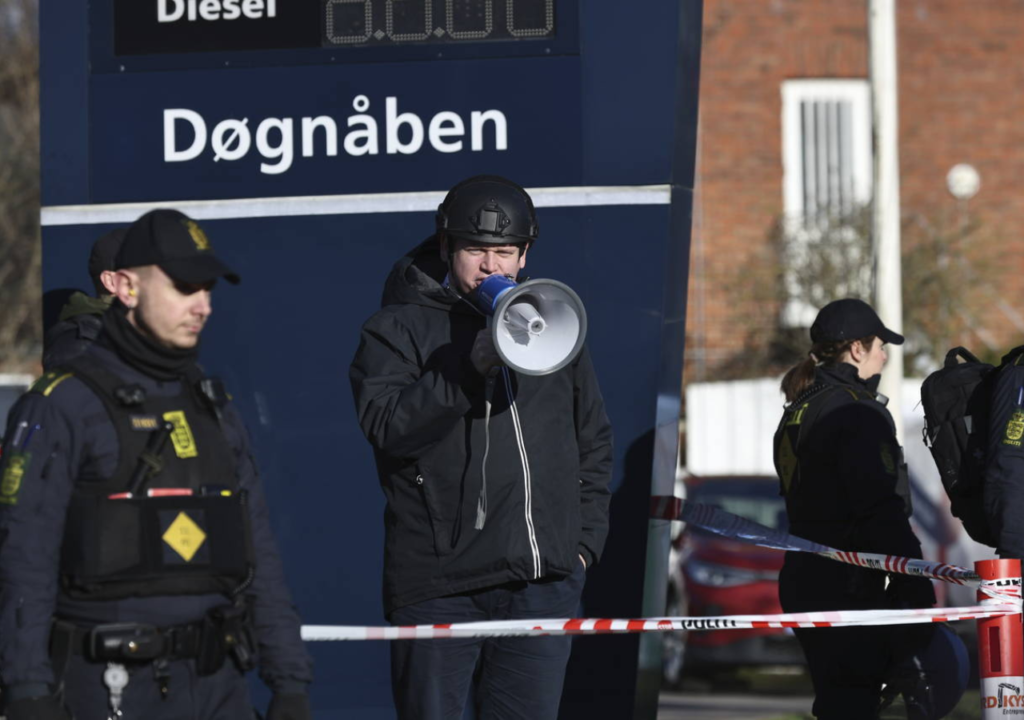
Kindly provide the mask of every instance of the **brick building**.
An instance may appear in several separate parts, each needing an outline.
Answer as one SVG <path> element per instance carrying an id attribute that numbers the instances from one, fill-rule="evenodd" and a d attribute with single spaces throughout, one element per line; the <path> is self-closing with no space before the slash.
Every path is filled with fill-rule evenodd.
<path id="1" fill-rule="evenodd" d="M 687 322 L 686 379 L 698 381 L 776 372 L 798 358 L 770 350 L 780 333 L 806 339 L 796 320 L 784 320 L 786 300 L 755 291 L 777 253 L 773 244 L 782 218 L 811 214 L 822 208 L 846 209 L 870 202 L 872 178 L 867 0 L 705 0 L 697 177 Z M 929 264 L 956 264 L 967 242 L 974 259 L 964 275 L 957 275 L 949 339 L 995 353 L 1024 339 L 1024 243 L 1016 235 L 1024 220 L 1024 196 L 1013 180 L 1024 174 L 1024 53 L 1014 41 L 1024 24 L 1024 0 L 897 0 L 897 48 L 904 273 L 935 270 Z M 906 325 L 942 316 L 945 310 L 921 306 L 933 295 L 904 284 Z M 955 198 L 946 175 L 958 164 L 969 164 L 980 176 L 980 189 L 968 199 Z M 946 242 L 967 227 L 966 241 Z M 970 186 L 970 170 L 957 177 Z M 924 252 L 905 254 L 917 244 Z"/>

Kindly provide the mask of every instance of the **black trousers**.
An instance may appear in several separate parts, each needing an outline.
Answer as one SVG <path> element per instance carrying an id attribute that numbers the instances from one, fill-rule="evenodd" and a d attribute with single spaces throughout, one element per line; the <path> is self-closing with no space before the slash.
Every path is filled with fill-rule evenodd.
<path id="1" fill-rule="evenodd" d="M 552 720 L 556 719 L 572 640 L 567 636 L 482 638 L 395 641 L 391 643 L 392 690 L 399 720 L 461 720 L 471 694 L 479 720 Z M 569 618 L 577 615 L 585 572 L 581 563 L 573 575 L 566 578 L 514 583 L 431 600 L 398 609 L 388 619 L 394 625 L 411 625 L 521 619 Z"/>
<path id="2" fill-rule="evenodd" d="M 121 708 L 125 720 L 252 720 L 255 716 L 249 699 L 248 688 L 243 674 L 229 661 L 216 673 L 201 678 L 196 674 L 194 660 L 179 660 L 168 663 L 167 695 L 163 697 L 151 663 L 128 665 L 130 680 L 123 692 Z M 75 720 L 107 720 L 110 716 L 109 692 L 102 679 L 107 663 L 90 663 L 78 654 L 70 657 L 63 675 L 64 701 L 73 713 Z"/>
<path id="3" fill-rule="evenodd" d="M 934 628 L 924 625 L 800 629 L 794 630 L 804 652 L 815 691 L 813 714 L 819 720 L 871 720 L 878 717 L 883 687 L 896 665 L 919 649 L 927 646 Z M 884 577 L 877 571 L 845 566 L 831 560 L 798 553 L 788 553 L 780 575 L 779 592 L 782 609 L 788 613 L 840 610 L 882 609 L 889 606 L 884 591 Z"/>

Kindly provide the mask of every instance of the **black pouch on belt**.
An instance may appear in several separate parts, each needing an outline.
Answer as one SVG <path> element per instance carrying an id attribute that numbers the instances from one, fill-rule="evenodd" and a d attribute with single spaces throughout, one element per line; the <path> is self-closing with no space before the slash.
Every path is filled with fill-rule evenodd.
<path id="1" fill-rule="evenodd" d="M 198 653 L 196 659 L 196 671 L 199 676 L 207 676 L 216 673 L 224 664 L 226 657 L 226 647 L 224 641 L 222 624 L 211 610 L 202 620 Z"/>
<path id="2" fill-rule="evenodd" d="M 166 639 L 155 626 L 135 623 L 99 625 L 91 629 L 86 637 L 86 654 L 91 660 L 116 662 L 135 661 L 148 661 L 167 655 L 168 651 Z"/>
<path id="3" fill-rule="evenodd" d="M 208 675 L 215 673 L 221 668 L 229 654 L 243 673 L 255 668 L 255 664 L 253 636 L 247 609 L 243 604 L 221 606 L 210 610 L 204 618 L 200 642 L 200 650 L 197 659 L 197 674 Z"/>

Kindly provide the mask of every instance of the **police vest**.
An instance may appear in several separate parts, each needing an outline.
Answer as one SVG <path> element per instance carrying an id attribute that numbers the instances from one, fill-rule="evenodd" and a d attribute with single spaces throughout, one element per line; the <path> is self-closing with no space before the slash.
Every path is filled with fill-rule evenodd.
<path id="1" fill-rule="evenodd" d="M 199 391 L 199 369 L 177 396 L 150 396 L 139 385 L 129 385 L 88 355 L 76 359 L 65 368 L 94 391 L 104 405 L 118 437 L 120 461 L 110 478 L 76 480 L 66 519 L 61 558 L 61 580 L 64 591 L 72 598 L 95 600 L 150 596 L 219 593 L 229 596 L 246 589 L 254 574 L 254 554 L 245 492 L 237 486 L 235 455 L 220 426 L 220 408 L 227 399 Z"/>
<path id="2" fill-rule="evenodd" d="M 875 394 L 869 390 L 825 383 L 816 383 L 806 390 L 792 402 L 786 405 L 774 438 L 774 462 L 781 486 L 780 493 L 785 499 L 792 530 L 797 534 L 809 524 L 807 519 L 820 517 L 820 508 L 806 507 L 807 503 L 801 502 L 802 468 L 801 451 L 827 402 L 836 393 L 848 394 L 853 402 L 879 403 Z M 903 450 L 899 448 L 897 457 L 891 459 L 896 477 L 896 493 L 903 501 L 906 514 L 910 516 L 912 509 L 908 475 L 906 465 L 903 461 Z"/>

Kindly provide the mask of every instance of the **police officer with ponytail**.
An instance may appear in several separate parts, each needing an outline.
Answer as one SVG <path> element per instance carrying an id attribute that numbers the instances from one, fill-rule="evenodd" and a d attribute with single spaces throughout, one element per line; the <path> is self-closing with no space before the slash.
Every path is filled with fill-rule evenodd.
<path id="1" fill-rule="evenodd" d="M 244 673 L 255 666 L 273 693 L 267 720 L 305 720 L 311 716 L 306 690 L 312 666 L 299 635 L 300 621 L 291 603 L 269 523 L 268 510 L 242 421 L 220 382 L 205 375 L 196 363 L 200 335 L 211 314 L 211 291 L 219 278 L 238 284 L 239 278 L 215 255 L 202 227 L 177 211 L 159 210 L 142 215 L 128 230 L 115 260 L 114 302 L 102 316 L 102 333 L 83 353 L 42 376 L 10 413 L 0 467 L 0 682 L 7 720 L 253 718 Z"/>
<path id="2" fill-rule="evenodd" d="M 876 391 L 886 359 L 885 344 L 902 344 L 905 338 L 885 327 L 870 305 L 856 299 L 841 299 L 822 307 L 810 330 L 812 346 L 806 359 L 791 369 L 781 381 L 787 404 L 774 439 L 774 456 L 792 534 L 836 549 L 921 558 L 921 546 L 910 525 L 911 504 L 908 477 L 885 398 Z M 910 715 L 914 720 L 939 717 L 940 692 L 950 693 L 919 673 L 906 672 L 914 657 L 936 644 L 933 626 L 880 627 L 801 629 L 795 630 L 808 662 L 816 694 L 813 710 L 816 718 L 862 720 L 877 717 L 883 702 L 883 685 L 899 675 Z M 847 565 L 809 553 L 788 552 L 780 576 L 780 598 L 784 612 L 931 607 L 936 599 L 929 579 L 890 574 L 878 570 Z M 945 631 L 940 639 L 942 647 L 960 642 L 947 640 Z"/>

